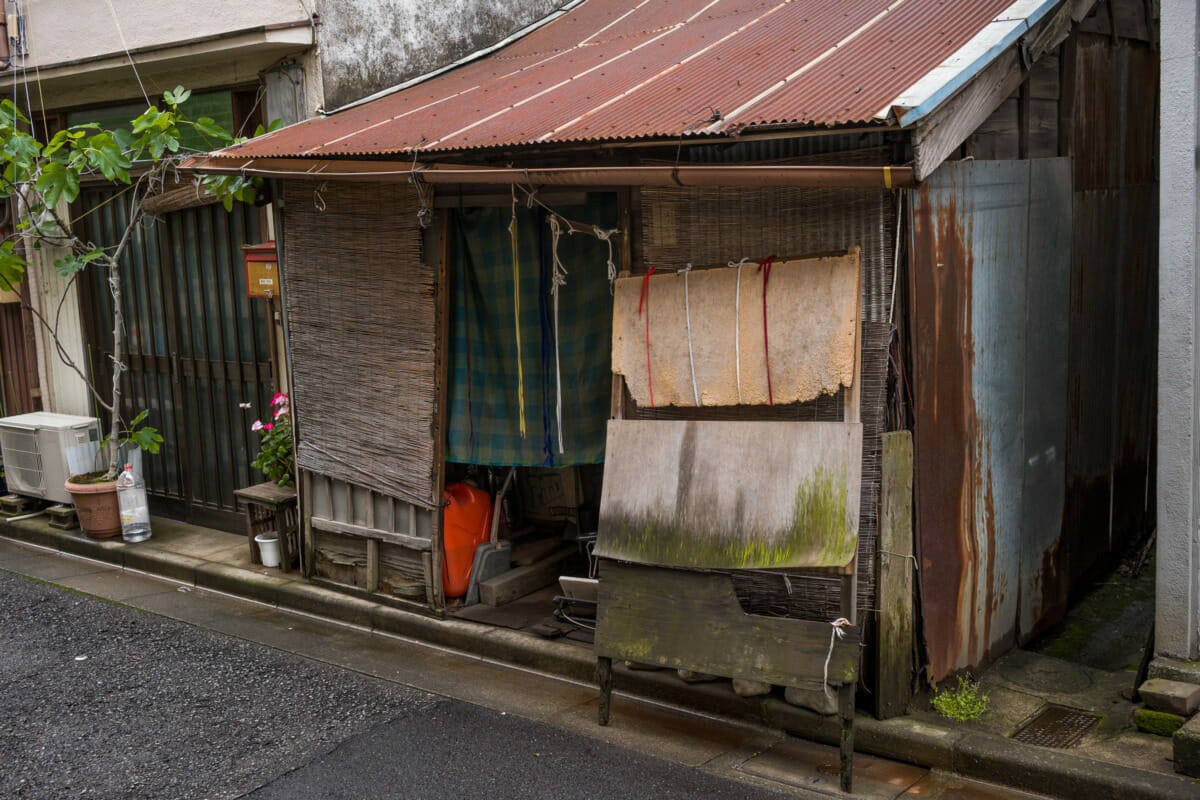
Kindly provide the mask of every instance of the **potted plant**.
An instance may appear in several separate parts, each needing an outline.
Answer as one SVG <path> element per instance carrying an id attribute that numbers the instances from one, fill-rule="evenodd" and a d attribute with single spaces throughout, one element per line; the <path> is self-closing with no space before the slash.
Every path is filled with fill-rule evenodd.
<path id="1" fill-rule="evenodd" d="M 181 130 L 190 127 L 218 148 L 236 140 L 207 117 L 189 121 L 179 110 L 191 93 L 179 87 L 164 93 L 162 106 L 150 105 L 125 128 L 106 130 L 94 122 L 66 127 L 43 142 L 36 137 L 37 127 L 9 100 L 0 101 L 0 200 L 12 201 L 18 211 L 15 231 L 0 242 L 0 289 L 15 290 L 30 264 L 24 257 L 29 249 L 54 248 L 63 255 L 54 261 L 57 273 L 69 282 L 63 290 L 64 299 L 85 267 L 106 271 L 113 318 L 111 391 L 103 392 L 91 382 L 83 366 L 74 361 L 59 335 L 59 315 L 50 318 L 28 302 L 21 304 L 48 333 L 60 359 L 82 379 L 97 407 L 109 414 L 109 434 L 97 449 L 95 470 L 71 477 L 66 486 L 75 499 L 81 525 L 90 536 L 110 536 L 120 533 L 119 517 L 103 516 L 117 509 L 115 481 L 122 466 L 122 445 L 134 445 L 154 454 L 163 438 L 147 423 L 148 411 L 142 411 L 126 426 L 121 415 L 124 323 L 120 261 L 145 215 L 141 202 L 147 194 L 160 190 L 181 159 Z M 116 246 L 102 248 L 73 232 L 64 209 L 79 196 L 82 181 L 96 176 L 126 187 L 130 214 Z M 203 190 L 214 194 L 230 209 L 234 200 L 254 201 L 261 180 L 227 176 L 202 178 Z"/>
<path id="2" fill-rule="evenodd" d="M 71 494 L 80 526 L 86 535 L 99 539 L 119 536 L 122 531 L 116 488 L 116 475 L 112 471 L 112 462 L 124 463 L 133 449 L 152 454 L 158 453 L 164 439 L 157 430 L 144 424 L 149 412 L 144 410 L 135 417 L 129 429 L 112 432 L 100 441 L 93 456 L 97 468 L 92 471 L 70 476 L 65 484 L 66 491 Z M 109 466 L 99 467 L 106 462 Z"/>
<path id="3" fill-rule="evenodd" d="M 283 487 L 295 487 L 295 470 L 289 396 L 285 393 L 276 393 L 271 402 L 271 418 L 267 421 L 257 420 L 251 425 L 252 430 L 260 434 L 260 450 L 252 463 L 253 467 L 260 470 L 267 479 Z"/>

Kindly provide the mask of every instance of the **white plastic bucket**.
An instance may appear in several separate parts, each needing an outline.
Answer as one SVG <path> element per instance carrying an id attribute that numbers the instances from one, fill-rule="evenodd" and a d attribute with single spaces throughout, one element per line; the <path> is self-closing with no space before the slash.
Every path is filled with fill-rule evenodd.
<path id="1" fill-rule="evenodd" d="M 255 541 L 258 546 L 263 567 L 279 567 L 281 562 L 279 542 L 277 535 L 273 532 L 267 532 L 255 536 Z"/>

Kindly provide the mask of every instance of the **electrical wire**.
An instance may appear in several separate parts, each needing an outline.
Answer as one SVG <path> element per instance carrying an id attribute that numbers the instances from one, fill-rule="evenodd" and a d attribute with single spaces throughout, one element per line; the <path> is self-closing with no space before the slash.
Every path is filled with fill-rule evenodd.
<path id="1" fill-rule="evenodd" d="M 153 105 L 146 90 L 131 53 L 127 44 L 115 9 L 111 0 L 105 0 L 107 6 L 111 15 L 123 48 L 148 107 Z"/>

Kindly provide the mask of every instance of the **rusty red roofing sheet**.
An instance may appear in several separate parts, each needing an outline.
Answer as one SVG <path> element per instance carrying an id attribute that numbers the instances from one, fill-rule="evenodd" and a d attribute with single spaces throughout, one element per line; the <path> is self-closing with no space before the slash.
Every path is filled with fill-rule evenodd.
<path id="1" fill-rule="evenodd" d="M 219 155 L 264 157 L 283 156 L 332 157 L 454 150 L 546 143 L 657 138 L 699 133 L 726 133 L 762 125 L 839 126 L 873 122 L 894 98 L 946 59 L 1013 2 L 1009 0 L 590 0 L 490 55 L 402 90 L 325 117 L 310 120 L 224 151 Z M 722 112 L 721 122 L 709 125 L 713 108 Z"/>

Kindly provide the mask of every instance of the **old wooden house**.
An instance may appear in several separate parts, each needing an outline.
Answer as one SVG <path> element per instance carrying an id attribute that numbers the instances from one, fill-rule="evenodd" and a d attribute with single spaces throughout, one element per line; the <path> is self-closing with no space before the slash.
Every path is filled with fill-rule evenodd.
<path id="1" fill-rule="evenodd" d="M 600 530 L 593 554 L 658 575 L 720 576 L 747 615 L 819 622 L 823 642 L 838 616 L 855 622 L 865 646 L 861 685 L 875 689 L 878 714 L 900 710 L 911 674 L 935 683 L 960 669 L 977 668 L 1060 619 L 1076 590 L 1152 523 L 1157 189 L 1154 161 L 1157 70 L 1153 13 L 1142 1 L 1009 0 L 806 3 L 735 0 L 582 0 L 464 62 L 338 110 L 196 161 L 194 171 L 261 176 L 274 182 L 295 420 L 307 575 L 343 589 L 439 612 L 464 607 L 447 589 L 446 487 L 469 479 L 493 501 L 513 466 L 521 499 L 570 540 Z M 501 499 L 497 525 L 529 522 Z"/>

